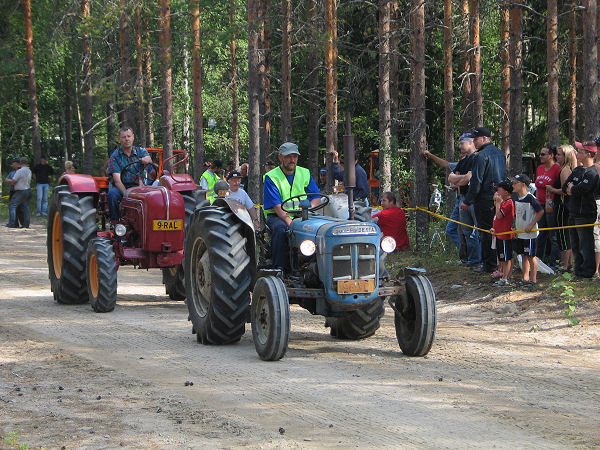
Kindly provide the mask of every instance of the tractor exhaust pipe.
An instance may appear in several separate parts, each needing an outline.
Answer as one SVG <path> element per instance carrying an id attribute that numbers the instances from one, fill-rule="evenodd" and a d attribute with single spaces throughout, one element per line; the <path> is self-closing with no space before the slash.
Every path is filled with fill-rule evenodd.
<path id="1" fill-rule="evenodd" d="M 343 138 L 344 150 L 344 188 L 347 192 L 348 202 L 349 219 L 354 220 L 353 192 L 356 185 L 355 154 L 355 142 L 351 130 L 351 122 L 350 113 L 346 111 L 346 133 Z"/>

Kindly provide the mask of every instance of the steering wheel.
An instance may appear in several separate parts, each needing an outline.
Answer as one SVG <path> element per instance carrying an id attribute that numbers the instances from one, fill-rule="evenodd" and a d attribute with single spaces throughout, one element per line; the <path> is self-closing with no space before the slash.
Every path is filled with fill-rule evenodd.
<path id="1" fill-rule="evenodd" d="M 142 180 L 144 180 L 144 176 L 143 172 L 149 173 L 145 170 L 145 166 L 142 164 L 140 159 L 127 164 L 121 169 L 120 176 L 121 182 L 126 183 L 123 182 L 124 176 L 127 173 L 135 175 L 137 177 L 142 177 Z M 137 165 L 135 164 L 140 164 L 140 166 L 137 170 L 133 170 L 131 166 Z M 148 177 L 148 175 L 145 176 Z"/>
<path id="2" fill-rule="evenodd" d="M 283 206 L 290 201 L 295 199 L 299 199 L 302 197 L 313 195 L 321 197 L 326 199 L 326 201 L 321 203 L 318 205 L 309 207 L 307 212 L 315 212 L 322 209 L 329 204 L 329 197 L 325 195 L 318 193 L 308 193 L 304 194 L 300 194 L 289 198 L 282 202 L 281 207 L 283 211 L 289 214 L 300 214 L 302 211 L 302 209 L 287 209 Z"/>

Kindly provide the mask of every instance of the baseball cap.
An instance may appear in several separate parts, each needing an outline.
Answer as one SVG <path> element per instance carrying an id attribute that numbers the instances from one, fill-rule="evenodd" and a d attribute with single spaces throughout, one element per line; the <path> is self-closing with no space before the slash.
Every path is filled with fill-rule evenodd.
<path id="1" fill-rule="evenodd" d="M 231 178 L 237 178 L 237 177 L 241 178 L 243 176 L 237 171 L 232 171 L 227 177 L 228 182 Z"/>
<path id="2" fill-rule="evenodd" d="M 586 142 L 582 143 L 577 141 L 575 141 L 575 146 L 576 148 L 584 150 L 595 153 L 597 152 L 597 147 L 595 142 Z"/>
<path id="3" fill-rule="evenodd" d="M 325 174 L 327 173 L 327 169 L 323 168 L 321 168 L 319 173 L 321 174 Z"/>
<path id="4" fill-rule="evenodd" d="M 215 168 L 220 169 L 222 168 L 222 161 L 217 159 L 212 161 L 211 166 Z"/>
<path id="5" fill-rule="evenodd" d="M 474 135 L 472 131 L 466 131 L 458 138 L 459 142 L 473 140 L 475 136 Z"/>
<path id="6" fill-rule="evenodd" d="M 516 181 L 521 182 L 527 185 L 529 185 L 531 182 L 530 178 L 525 174 L 519 174 L 514 177 L 515 182 Z"/>
<path id="7" fill-rule="evenodd" d="M 20 163 L 23 164 L 28 164 L 29 161 L 28 158 L 24 157 L 21 157 L 19 160 Z"/>
<path id="8" fill-rule="evenodd" d="M 205 161 L 204 164 L 205 167 L 209 167 L 211 166 L 211 162 L 209 161 Z"/>
<path id="9" fill-rule="evenodd" d="M 513 184 L 511 180 L 507 179 L 506 179 L 498 183 L 498 187 L 500 187 L 507 191 L 507 192 L 512 193 L 513 191 Z"/>
<path id="10" fill-rule="evenodd" d="M 473 137 L 473 138 L 482 137 L 491 137 L 491 133 L 489 129 L 486 127 L 477 127 L 472 131 Z"/>
<path id="11" fill-rule="evenodd" d="M 298 146 L 294 143 L 290 142 L 286 142 L 279 147 L 279 154 L 283 156 L 287 156 L 293 154 L 295 154 L 300 155 L 300 154 L 298 150 Z"/>

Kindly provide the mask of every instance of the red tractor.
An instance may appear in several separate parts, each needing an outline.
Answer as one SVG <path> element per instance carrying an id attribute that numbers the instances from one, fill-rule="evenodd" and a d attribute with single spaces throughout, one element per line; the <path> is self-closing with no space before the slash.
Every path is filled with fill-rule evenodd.
<path id="1" fill-rule="evenodd" d="M 185 296 L 182 265 L 185 231 L 188 219 L 198 207 L 208 204 L 204 191 L 199 191 L 191 176 L 185 173 L 176 173 L 178 168 L 185 168 L 188 157 L 186 152 L 178 152 L 157 166 L 158 186 L 138 186 L 128 189 L 120 203 L 120 221 L 111 223 L 107 198 L 108 178 L 76 174 L 63 176 L 60 185 L 55 188 L 49 202 L 47 236 L 49 276 L 54 297 L 58 303 L 75 304 L 90 302 L 95 312 L 110 312 L 115 308 L 117 288 L 117 270 L 120 265 L 132 265 L 141 269 L 161 268 L 167 293 L 172 299 L 183 300 Z M 148 170 L 138 161 L 123 168 L 122 174 L 127 170 L 136 170 L 142 178 L 147 178 Z M 173 158 L 179 158 L 173 164 L 169 173 L 162 173 L 162 165 Z"/>

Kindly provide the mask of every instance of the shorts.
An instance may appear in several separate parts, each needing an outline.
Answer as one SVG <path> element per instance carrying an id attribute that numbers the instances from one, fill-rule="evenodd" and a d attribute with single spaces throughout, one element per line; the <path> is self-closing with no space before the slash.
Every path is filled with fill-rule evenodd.
<path id="1" fill-rule="evenodd" d="M 529 239 L 522 239 L 516 238 L 514 242 L 513 248 L 516 253 L 520 255 L 535 256 L 537 247 L 537 238 Z"/>
<path id="2" fill-rule="evenodd" d="M 595 253 L 600 253 L 600 226 L 595 226 L 594 225 L 593 230 Z M 596 199 L 598 200 L 595 200 L 596 203 L 597 213 L 596 223 L 600 223 L 600 200 Z"/>
<path id="3" fill-rule="evenodd" d="M 513 246 L 513 240 L 511 239 L 506 240 L 498 239 L 496 241 L 496 248 L 497 256 L 499 261 L 504 261 L 504 262 L 512 260 Z"/>

